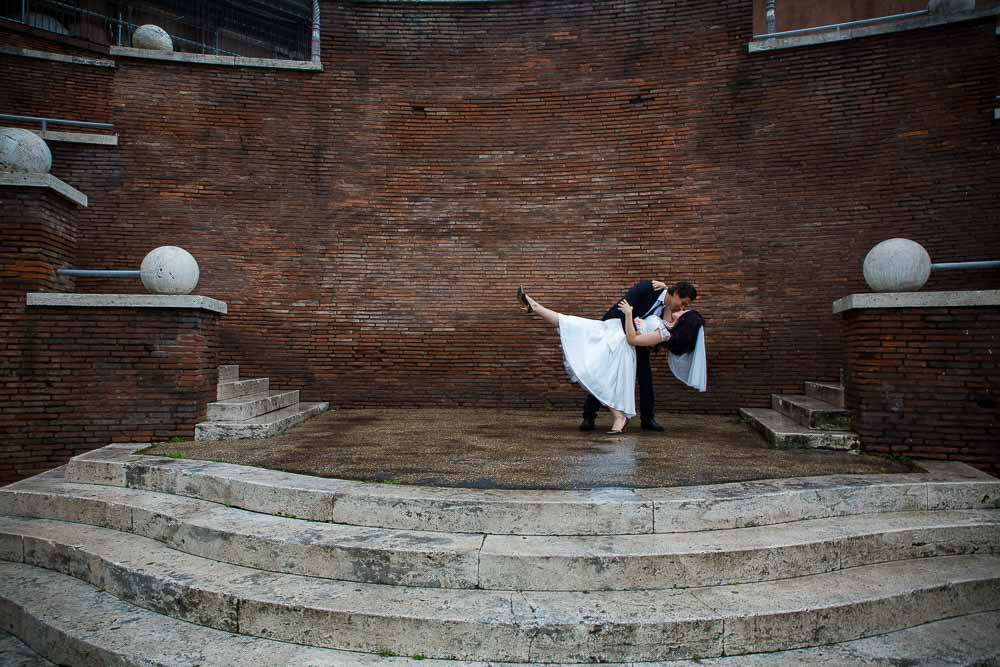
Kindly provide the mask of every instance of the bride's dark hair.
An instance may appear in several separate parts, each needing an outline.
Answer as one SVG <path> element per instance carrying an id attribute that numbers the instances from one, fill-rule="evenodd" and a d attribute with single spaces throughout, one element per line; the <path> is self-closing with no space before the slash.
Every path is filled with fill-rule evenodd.
<path id="1" fill-rule="evenodd" d="M 697 298 L 697 290 L 693 285 L 687 282 L 678 282 L 666 289 L 669 295 L 677 295 L 681 298 L 693 301 Z"/>

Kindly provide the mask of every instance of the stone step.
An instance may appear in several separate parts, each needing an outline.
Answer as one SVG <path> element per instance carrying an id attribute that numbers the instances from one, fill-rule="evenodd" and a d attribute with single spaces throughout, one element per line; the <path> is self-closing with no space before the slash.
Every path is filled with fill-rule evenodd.
<path id="1" fill-rule="evenodd" d="M 18 563 L 0 563 L 0 614 L 4 624 L 26 642 L 51 659 L 65 665 L 168 665 L 172 667 L 228 667 L 239 664 L 268 665 L 306 665 L 317 667 L 514 667 L 515 663 L 452 661 L 404 657 L 379 657 L 372 654 L 317 648 L 258 638 L 193 625 L 132 605 L 77 579 L 48 570 Z M 982 666 L 1000 661 L 1000 644 L 996 641 L 1000 612 L 986 612 L 932 622 L 888 634 L 811 649 L 799 649 L 765 654 L 658 663 L 655 667 L 772 667 L 795 665 L 810 667 L 867 667 L 874 665 L 942 666 Z M 16 667 L 36 667 L 36 663 L 16 663 L 0 647 L 0 664 Z M 517 667 L 531 667 L 540 663 L 516 663 Z M 608 667 L 630 667 L 622 663 L 613 663 Z"/>
<path id="2" fill-rule="evenodd" d="M 799 520 L 883 512 L 973 509 L 1000 508 L 1000 480 L 959 462 L 920 461 L 926 472 L 879 475 L 839 475 L 668 488 L 555 491 L 504 491 L 376 484 L 325 478 L 223 463 L 137 455 L 147 444 L 114 444 L 73 458 L 66 468 L 66 481 L 133 488 L 200 499 L 262 513 L 351 525 L 429 531 L 530 535 L 602 535 L 670 533 L 770 525 Z"/>
<path id="3" fill-rule="evenodd" d="M 239 365 L 224 365 L 218 367 L 218 384 L 239 381 Z"/>
<path id="4" fill-rule="evenodd" d="M 860 440 L 857 434 L 849 431 L 813 430 L 774 410 L 755 408 L 740 408 L 739 413 L 741 418 L 757 431 L 762 434 L 772 447 L 780 449 L 808 448 L 813 449 L 832 449 L 856 452 L 860 451 Z"/>
<path id="5" fill-rule="evenodd" d="M 224 564 L 172 550 L 152 540 L 115 531 L 62 522 L 0 517 L 0 558 L 72 575 L 125 601 L 173 618 L 215 629 L 324 648 L 461 660 L 497 660 L 556 663 L 659 660 L 717 657 L 812 647 L 887 633 L 950 617 L 1000 609 L 1000 557 L 979 555 L 946 556 L 879 564 L 777 581 L 676 591 L 594 592 L 513 592 L 436 589 L 343 582 L 270 572 Z"/>
<path id="6" fill-rule="evenodd" d="M 329 402 L 300 402 L 293 405 L 241 421 L 207 421 L 196 424 L 195 440 L 214 440 L 259 439 L 271 437 L 285 432 L 310 417 L 323 413 L 329 409 Z"/>
<path id="7" fill-rule="evenodd" d="M 55 663 L 44 658 L 27 646 L 16 637 L 0 629 L 0 665 L 7 667 L 55 667 Z M 5 571 L 0 567 L 0 574 Z M 0 602 L 3 598 L 0 591 Z"/>
<path id="8" fill-rule="evenodd" d="M 153 539 L 177 550 L 219 561 L 259 569 L 358 582 L 431 587 L 533 590 L 632 590 L 693 587 L 759 581 L 812 574 L 873 563 L 941 555 L 1000 552 L 1000 510 L 924 511 L 816 519 L 771 526 L 686 533 L 613 536 L 524 537 L 361 528 L 263 515 L 203 501 L 145 491 L 68 483 L 57 470 L 0 489 L 0 515 L 60 520 L 129 532 Z"/>
<path id="9" fill-rule="evenodd" d="M 207 421 L 243 421 L 285 408 L 293 406 L 299 403 L 299 391 L 268 390 L 268 392 L 215 402 L 208 404 Z"/>
<path id="10" fill-rule="evenodd" d="M 122 531 L 153 539 L 174 549 L 213 560 L 272 571 L 359 582 L 449 588 L 476 588 L 478 584 L 479 555 L 484 536 L 479 534 L 408 531 L 340 525 L 256 513 L 206 501 L 146 491 L 65 482 L 61 468 L 0 488 L 0 515 L 59 520 Z"/>
<path id="11" fill-rule="evenodd" d="M 821 400 L 801 395 L 780 395 L 771 395 L 772 409 L 791 419 L 800 425 L 815 430 L 840 431 L 850 431 L 853 425 L 850 412 Z"/>
<path id="12" fill-rule="evenodd" d="M 941 555 L 974 554 L 1000 554 L 1000 510 L 969 510 L 945 512 L 906 512 L 817 519 L 770 526 L 672 534 L 604 536 L 486 536 L 480 556 L 479 588 L 485 589 L 546 590 L 574 591 L 675 589 L 759 582 L 802 576 L 879 563 Z"/>
<path id="13" fill-rule="evenodd" d="M 842 385 L 833 383 L 811 382 L 808 381 L 804 383 L 804 392 L 809 397 L 824 401 L 839 408 L 845 408 L 844 389 Z"/>
<path id="14" fill-rule="evenodd" d="M 217 400 L 222 401 L 249 395 L 262 394 L 269 391 L 269 378 L 258 378 L 254 379 L 240 380 L 228 382 L 220 382 L 217 387 Z"/>

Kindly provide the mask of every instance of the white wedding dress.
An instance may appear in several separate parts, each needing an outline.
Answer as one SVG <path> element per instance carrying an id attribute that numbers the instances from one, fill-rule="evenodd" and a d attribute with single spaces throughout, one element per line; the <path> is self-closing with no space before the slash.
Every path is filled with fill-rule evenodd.
<path id="1" fill-rule="evenodd" d="M 628 344 L 621 321 L 617 319 L 601 321 L 559 314 L 559 329 L 566 370 L 571 382 L 580 384 L 604 405 L 617 409 L 630 418 L 636 415 L 635 404 L 635 390 L 636 356 L 634 347 Z M 654 315 L 637 321 L 637 333 L 641 334 L 659 330 L 662 340 L 669 340 L 670 334 L 662 320 Z"/>
<path id="2" fill-rule="evenodd" d="M 601 321 L 559 314 L 559 328 L 566 370 L 571 382 L 580 384 L 604 405 L 617 409 L 630 418 L 635 416 L 635 384 L 636 362 L 635 348 L 628 344 L 620 319 Z M 707 390 L 707 371 L 704 326 L 699 328 L 695 350 L 682 355 L 676 355 L 668 351 L 668 366 L 677 379 L 701 393 Z M 663 341 L 670 339 L 670 333 L 662 319 L 655 316 L 635 320 L 637 333 L 642 334 L 658 331 Z"/>

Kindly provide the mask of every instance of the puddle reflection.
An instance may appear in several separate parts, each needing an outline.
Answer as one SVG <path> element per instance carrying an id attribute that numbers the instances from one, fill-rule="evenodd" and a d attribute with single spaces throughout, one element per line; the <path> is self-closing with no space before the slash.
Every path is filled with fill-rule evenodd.
<path id="1" fill-rule="evenodd" d="M 641 446 L 640 437 L 626 433 L 621 435 L 608 435 L 602 439 L 591 442 L 587 451 L 560 457 L 561 461 L 553 463 L 554 467 L 565 466 L 559 476 L 574 487 L 597 486 L 627 486 L 633 484 L 639 464 L 637 453 Z"/>

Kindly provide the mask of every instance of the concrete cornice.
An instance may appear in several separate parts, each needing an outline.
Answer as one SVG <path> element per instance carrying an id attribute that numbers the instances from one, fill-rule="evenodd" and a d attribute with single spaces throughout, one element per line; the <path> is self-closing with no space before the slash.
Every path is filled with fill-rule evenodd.
<path id="1" fill-rule="evenodd" d="M 15 47 L 0 47 L 0 54 L 47 60 L 72 64 L 89 66 L 113 68 L 116 67 L 115 62 L 111 60 L 80 57 L 62 54 Z"/>
<path id="2" fill-rule="evenodd" d="M 307 61 L 301 61 L 278 59 L 250 58 L 251 57 L 198 54 L 112 46 L 110 50 L 111 55 L 121 57 L 210 65 L 261 68 L 293 70 L 300 71 L 322 71 L 324 66 Z"/>
<path id="3" fill-rule="evenodd" d="M 909 292 L 899 293 L 885 293 L 853 294 L 833 302 L 833 313 L 838 314 L 849 310 L 864 309 L 917 308 L 936 308 L 1000 306 L 1000 290 L 980 290 L 974 291 Z"/>
<path id="4" fill-rule="evenodd" d="M 904 31 L 932 27 L 993 16 L 1000 16 L 1000 6 L 966 12 L 942 15 L 928 15 L 865 26 L 846 27 L 842 29 L 834 28 L 820 32 L 782 37 L 766 37 L 752 40 L 747 46 L 750 53 L 778 50 L 836 42 Z"/>
<path id="5" fill-rule="evenodd" d="M 228 307 L 226 303 L 209 297 L 194 295 L 125 294 L 88 294 L 66 293 L 27 293 L 27 306 L 41 306 L 95 308 L 153 308 L 198 309 L 227 315 Z"/>
<path id="6" fill-rule="evenodd" d="M 47 188 L 81 207 L 87 207 L 89 201 L 86 195 L 58 178 L 50 174 L 40 174 L 13 172 L 0 172 L 0 186 L 25 187 L 38 187 Z"/>
<path id="7" fill-rule="evenodd" d="M 47 142 L 58 142 L 110 146 L 117 146 L 119 142 L 119 138 L 117 134 L 103 134 L 76 132 L 53 131 L 49 130 L 44 131 L 32 129 L 32 131 Z"/>

